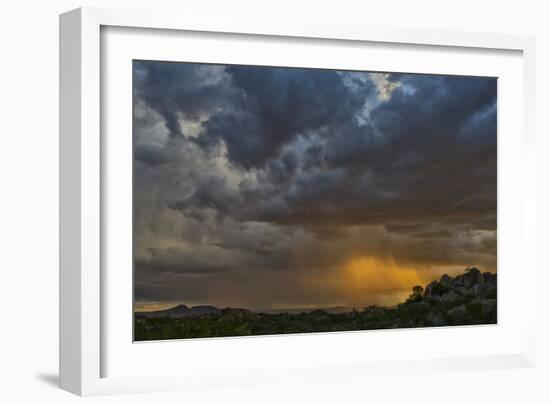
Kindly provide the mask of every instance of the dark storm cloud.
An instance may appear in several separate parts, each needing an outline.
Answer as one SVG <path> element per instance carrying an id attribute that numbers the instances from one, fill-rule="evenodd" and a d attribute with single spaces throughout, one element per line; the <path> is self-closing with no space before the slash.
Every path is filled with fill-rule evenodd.
<path id="1" fill-rule="evenodd" d="M 135 184 L 136 237 L 139 244 L 136 265 L 141 287 L 163 288 L 155 294 L 155 299 L 184 298 L 179 281 L 166 282 L 158 273 L 174 276 L 192 276 L 194 287 L 208 287 L 208 282 L 196 278 L 222 278 L 234 285 L 237 277 L 225 277 L 230 273 L 322 270 L 339 265 L 352 255 L 392 256 L 398 264 L 457 266 L 475 263 L 494 269 L 496 261 L 496 79 L 408 74 L 375 75 L 319 70 L 142 62 L 135 64 L 135 105 L 143 110 L 133 124 L 140 141 L 135 144 Z M 209 294 L 193 290 L 194 297 Z M 138 295 L 153 299 L 145 290 Z"/>
<path id="2" fill-rule="evenodd" d="M 156 248 L 148 248 L 149 256 L 145 257 L 138 257 L 135 261 L 137 272 L 152 270 L 159 272 L 184 273 L 201 274 L 215 273 L 227 270 L 227 267 L 221 262 L 214 262 L 198 258 L 191 253 L 187 253 L 176 248 L 168 248 L 164 249 Z"/>
<path id="3" fill-rule="evenodd" d="M 253 119 L 255 124 L 239 125 L 232 117 L 215 115 L 213 120 L 225 122 L 220 126 L 206 124 L 206 136 L 217 136 L 226 142 L 229 159 L 246 167 L 265 161 L 261 186 L 239 192 L 231 192 L 224 186 L 223 178 L 208 178 L 206 183 L 200 181 L 193 195 L 172 205 L 174 209 L 187 210 L 202 206 L 216 209 L 223 215 L 231 215 L 238 220 L 264 221 L 293 225 L 327 224 L 335 225 L 379 223 L 391 220 L 412 220 L 419 214 L 430 220 L 456 221 L 473 219 L 495 211 L 496 173 L 496 80 L 457 77 L 403 76 L 401 86 L 395 90 L 389 101 L 383 102 L 371 112 L 371 124 L 360 124 L 355 117 L 362 106 L 338 78 L 329 79 L 327 94 L 348 94 L 354 101 L 336 105 L 325 101 L 325 109 L 311 102 L 308 107 L 323 111 L 324 115 L 308 114 L 306 107 L 293 113 L 282 106 L 300 104 L 292 98 L 292 93 L 306 93 L 310 86 L 291 85 L 296 81 L 293 75 L 274 74 L 279 81 L 267 76 L 263 87 L 254 69 L 248 82 L 241 77 L 237 81 L 245 81 L 248 96 L 255 100 L 248 111 L 232 115 Z M 268 102 L 264 93 L 273 93 L 275 102 L 264 110 L 256 110 Z M 281 95 L 269 90 L 272 81 L 282 82 Z M 339 100 L 338 96 L 316 95 L 321 99 Z M 304 146 L 295 141 L 298 136 L 303 139 Z M 311 81 L 322 83 L 321 78 L 315 76 Z M 276 151 L 284 146 L 291 150 Z M 276 99 L 286 99 L 287 103 Z"/>
<path id="4" fill-rule="evenodd" d="M 212 109 L 225 97 L 235 95 L 227 93 L 227 88 L 220 83 L 224 79 L 220 76 L 222 68 L 215 66 L 161 62 L 143 62 L 135 61 L 134 66 L 134 85 L 135 95 L 143 100 L 163 117 L 167 129 L 172 136 L 184 136 L 179 119 L 199 120 L 203 113 Z"/>
<path id="5" fill-rule="evenodd" d="M 496 145 L 496 122 L 494 106 L 496 99 L 496 80 L 483 78 L 410 75 L 402 75 L 399 87 L 394 90 L 391 97 L 387 102 L 383 102 L 371 112 L 371 120 L 380 135 L 370 138 L 369 147 L 365 147 L 365 138 L 356 135 L 346 135 L 348 155 L 340 153 L 336 163 L 347 164 L 348 158 L 354 156 L 358 150 L 363 150 L 363 164 L 383 171 L 400 173 L 405 170 L 417 167 L 424 167 L 436 161 L 448 161 L 455 151 L 459 157 L 465 157 L 470 153 L 475 153 Z M 467 132 L 476 134 L 467 139 L 460 135 L 465 124 L 472 124 Z M 489 110 L 483 124 L 472 119 L 480 113 Z M 461 148 L 456 151 L 452 148 L 457 146 Z"/>
<path id="6" fill-rule="evenodd" d="M 283 145 L 290 143 L 300 134 L 325 127 L 338 128 L 345 125 L 364 104 L 366 95 L 374 89 L 370 82 L 354 81 L 355 88 L 345 84 L 342 75 L 334 71 L 275 68 L 249 67 L 226 67 L 225 71 L 231 78 L 231 84 L 244 95 L 241 105 L 237 101 L 235 107 L 213 115 L 205 125 L 205 135 L 200 141 L 204 144 L 211 144 L 221 140 L 227 148 L 228 156 L 231 161 L 247 169 L 264 166 L 265 162 L 277 156 Z"/>
<path id="7" fill-rule="evenodd" d="M 170 158 L 166 151 L 163 147 L 157 145 L 143 144 L 139 144 L 134 147 L 134 157 L 135 159 L 148 165 L 157 165 L 162 164 L 168 162 Z"/>

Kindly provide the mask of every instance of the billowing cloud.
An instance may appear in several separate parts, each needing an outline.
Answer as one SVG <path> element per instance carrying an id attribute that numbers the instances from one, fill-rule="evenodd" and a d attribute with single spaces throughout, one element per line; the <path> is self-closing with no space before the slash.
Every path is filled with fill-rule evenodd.
<path id="1" fill-rule="evenodd" d="M 134 110 L 136 297 L 139 301 L 175 301 L 252 307 L 351 304 L 379 301 L 402 289 L 407 282 L 425 280 L 475 263 L 485 270 L 496 270 L 496 78 L 350 72 L 273 67 L 229 66 L 141 61 L 134 63 Z M 387 287 L 355 287 L 353 281 L 368 281 L 368 277 L 356 275 L 362 264 L 366 273 L 373 273 L 373 265 L 387 271 Z"/>

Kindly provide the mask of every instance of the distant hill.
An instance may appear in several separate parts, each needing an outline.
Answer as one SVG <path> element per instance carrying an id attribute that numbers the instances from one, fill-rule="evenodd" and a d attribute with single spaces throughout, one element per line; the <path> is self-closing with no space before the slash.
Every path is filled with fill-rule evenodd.
<path id="1" fill-rule="evenodd" d="M 354 308 L 339 306 L 325 308 L 281 309 L 266 309 L 253 311 L 242 308 L 220 308 L 213 306 L 205 305 L 189 307 L 183 304 L 171 308 L 157 311 L 141 312 L 135 312 L 136 318 L 158 318 L 162 317 L 177 318 L 204 315 L 209 315 L 234 314 L 238 313 L 242 315 L 262 313 L 265 314 L 280 314 L 284 313 L 293 314 L 308 313 L 320 310 L 333 314 L 351 312 Z"/>
<path id="2" fill-rule="evenodd" d="M 328 313 L 340 313 L 351 312 L 355 308 L 339 306 L 334 307 L 320 308 L 306 308 L 284 309 L 268 309 L 262 310 L 259 312 L 270 314 L 274 314 L 287 313 L 292 314 L 307 313 L 312 312 L 318 310 L 322 310 Z"/>
<path id="3" fill-rule="evenodd" d="M 204 305 L 198 306 L 188 307 L 183 304 L 175 307 L 164 310 L 147 312 L 136 312 L 135 314 L 136 318 L 156 318 L 160 317 L 179 318 L 201 315 L 210 314 L 221 314 L 221 310 L 213 306 Z"/>

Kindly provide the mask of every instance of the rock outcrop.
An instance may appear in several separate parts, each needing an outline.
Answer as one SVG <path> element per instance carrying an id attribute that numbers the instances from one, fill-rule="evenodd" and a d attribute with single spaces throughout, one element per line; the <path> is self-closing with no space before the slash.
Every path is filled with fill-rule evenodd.
<path id="1" fill-rule="evenodd" d="M 408 313 L 417 310 L 416 304 L 428 303 L 430 308 L 425 317 L 413 317 L 414 326 L 436 326 L 497 323 L 497 275 L 489 272 L 482 273 L 475 267 L 466 269 L 465 273 L 452 278 L 446 274 L 438 281 L 434 281 L 427 285 L 421 297 L 410 298 L 405 302 L 399 305 L 398 309 L 403 314 L 398 316 L 409 316 Z"/>
<path id="2" fill-rule="evenodd" d="M 414 287 L 408 299 L 394 308 L 372 306 L 365 308 L 362 314 L 364 321 L 363 326 L 367 329 L 373 329 L 413 327 L 425 327 L 482 324 L 494 324 L 497 320 L 497 275 L 489 272 L 481 273 L 476 267 L 466 269 L 465 273 L 459 275 L 454 278 L 446 274 L 439 279 L 430 283 L 423 289 L 419 286 Z"/>

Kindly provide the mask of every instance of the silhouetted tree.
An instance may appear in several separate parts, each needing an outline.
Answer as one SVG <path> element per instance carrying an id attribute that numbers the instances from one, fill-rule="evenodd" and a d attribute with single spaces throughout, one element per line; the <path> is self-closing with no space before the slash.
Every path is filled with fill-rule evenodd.
<path id="1" fill-rule="evenodd" d="M 423 292 L 424 290 L 422 286 L 418 285 L 417 285 L 412 288 L 412 292 L 409 296 L 408 301 L 413 302 L 418 301 L 422 299 Z"/>
<path id="2" fill-rule="evenodd" d="M 411 294 L 415 297 L 421 297 L 424 291 L 422 286 L 418 285 L 417 285 L 413 287 L 412 291 L 414 292 Z"/>

